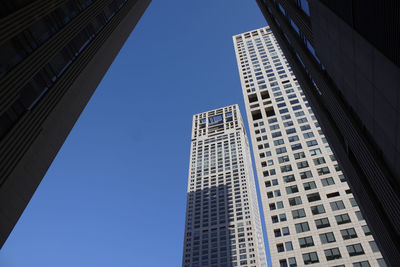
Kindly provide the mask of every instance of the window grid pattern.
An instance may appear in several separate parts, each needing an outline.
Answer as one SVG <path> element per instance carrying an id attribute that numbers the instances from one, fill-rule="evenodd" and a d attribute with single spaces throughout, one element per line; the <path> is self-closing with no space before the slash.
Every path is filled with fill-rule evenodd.
<path id="1" fill-rule="evenodd" d="M 256 166 L 269 243 L 272 265 L 281 266 L 294 258 L 298 266 L 311 264 L 348 265 L 361 261 L 367 261 L 373 266 L 378 264 L 376 260 L 382 258 L 381 252 L 372 250 L 369 242 L 373 240 L 363 219 L 344 176 L 301 88 L 269 28 L 267 27 L 233 36 L 233 39 L 242 86 Z M 354 244 L 361 244 L 365 253 L 354 256 L 349 255 L 347 247 Z M 341 230 L 353 228 L 357 237 L 351 232 L 353 238 L 343 239 Z M 287 235 L 280 234 L 275 229 L 288 228 Z M 283 244 L 292 241 L 293 249 L 287 250 Z"/>
<path id="2" fill-rule="evenodd" d="M 215 267 L 234 266 L 266 266 L 266 258 L 259 211 L 250 154 L 249 145 L 244 129 L 238 106 L 234 105 L 194 115 L 193 120 L 190 164 L 189 171 L 185 234 L 183 258 L 183 266 L 211 266 Z"/>

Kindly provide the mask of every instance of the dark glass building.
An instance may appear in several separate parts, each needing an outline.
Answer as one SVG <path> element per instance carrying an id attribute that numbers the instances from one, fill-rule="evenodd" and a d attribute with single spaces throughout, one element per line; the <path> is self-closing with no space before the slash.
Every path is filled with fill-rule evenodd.
<path id="1" fill-rule="evenodd" d="M 392 266 L 397 266 L 400 256 L 400 88 L 400 0 L 383 0 L 379 1 L 369 0 L 257 0 L 260 8 L 293 69 L 313 108 L 343 168 L 351 188 L 373 232 L 387 263 Z"/>
<path id="2" fill-rule="evenodd" d="M 37 1 L 29 0 L 5 0 L 0 2 L 0 184 L 0 249 L 12 230 L 79 116 L 104 75 L 151 0 L 50 0 Z"/>

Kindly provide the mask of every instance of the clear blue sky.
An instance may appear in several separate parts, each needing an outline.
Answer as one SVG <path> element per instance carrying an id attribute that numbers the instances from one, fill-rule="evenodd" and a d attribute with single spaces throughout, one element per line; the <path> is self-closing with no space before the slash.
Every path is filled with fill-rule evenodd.
<path id="1" fill-rule="evenodd" d="M 87 106 L 0 253 L 0 266 L 15 267 L 119 267 L 144 266 L 170 267 L 181 266 L 192 114 L 227 105 L 238 103 L 245 118 L 245 111 L 232 41 L 232 35 L 265 26 L 265 21 L 254 0 L 153 0 L 118 56 Z"/>

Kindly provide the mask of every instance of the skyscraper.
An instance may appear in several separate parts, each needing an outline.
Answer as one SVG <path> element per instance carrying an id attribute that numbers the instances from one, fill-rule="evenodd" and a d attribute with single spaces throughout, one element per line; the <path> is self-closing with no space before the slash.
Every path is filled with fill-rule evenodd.
<path id="1" fill-rule="evenodd" d="M 0 121 L 0 248 L 3 245 L 79 116 L 112 62 L 148 5 L 151 0 L 116 0 L 18 1 L 6 0 L 0 2 Z"/>
<path id="2" fill-rule="evenodd" d="M 320 266 L 386 266 L 383 259 L 342 172 L 313 112 L 288 63 L 269 28 L 265 27 L 233 37 L 242 86 L 256 166 L 272 261 L 273 266 L 302 266 L 312 264 Z"/>
<path id="3" fill-rule="evenodd" d="M 269 24 L 320 122 L 346 174 L 355 196 L 388 263 L 397 266 L 400 253 L 400 117 L 400 0 L 361 0 L 336 1 L 318 0 L 256 0 Z"/>
<path id="4" fill-rule="evenodd" d="M 183 258 L 183 267 L 210 266 L 214 267 L 233 266 L 266 266 L 266 258 L 255 184 L 252 168 L 249 146 L 238 105 L 232 105 L 225 107 L 194 115 L 193 118 L 190 165 L 189 172 L 186 217 Z"/>

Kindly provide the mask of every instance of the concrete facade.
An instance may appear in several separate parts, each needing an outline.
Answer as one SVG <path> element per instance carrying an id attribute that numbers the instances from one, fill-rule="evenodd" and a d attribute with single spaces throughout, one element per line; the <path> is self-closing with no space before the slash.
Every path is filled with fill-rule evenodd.
<path id="1" fill-rule="evenodd" d="M 194 115 L 191 139 L 191 153 L 189 171 L 183 259 L 182 266 L 187 267 L 209 266 L 216 267 L 239 266 L 266 267 L 266 258 L 255 183 L 253 173 L 249 145 L 238 106 L 237 104 Z"/>
<path id="2" fill-rule="evenodd" d="M 266 27 L 234 36 L 233 38 L 245 103 L 261 196 L 272 262 L 273 266 L 300 266 L 312 264 L 319 266 L 386 266 L 343 173 L 308 102 L 304 93 L 269 27 Z"/>
<path id="3" fill-rule="evenodd" d="M 400 209 L 399 134 L 400 42 L 399 32 L 400 26 L 400 2 L 393 0 L 374 1 L 370 0 L 329 1 L 325 0 L 310 1 L 304 0 L 293 1 L 287 0 L 257 0 L 261 10 L 267 20 L 312 106 L 330 143 L 342 166 L 352 190 L 370 226 L 376 240 L 389 266 L 397 266 L 400 255 Z"/>

